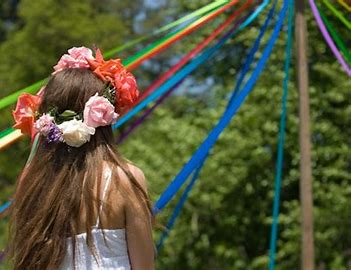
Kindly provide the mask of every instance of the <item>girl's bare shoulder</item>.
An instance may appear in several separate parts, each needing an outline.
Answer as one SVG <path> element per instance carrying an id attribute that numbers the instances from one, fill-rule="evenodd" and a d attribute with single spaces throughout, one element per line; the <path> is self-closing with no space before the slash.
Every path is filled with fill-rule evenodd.
<path id="1" fill-rule="evenodd" d="M 116 188 L 120 190 L 126 189 L 130 190 L 135 188 L 135 184 L 137 184 L 143 189 L 147 192 L 147 184 L 144 173 L 137 165 L 128 162 L 127 165 L 127 169 L 134 178 L 136 180 L 130 179 L 130 178 L 125 171 L 119 166 L 114 166 L 112 170 L 114 171 L 112 175 L 113 175 L 114 181 L 112 181 L 116 183 Z"/>

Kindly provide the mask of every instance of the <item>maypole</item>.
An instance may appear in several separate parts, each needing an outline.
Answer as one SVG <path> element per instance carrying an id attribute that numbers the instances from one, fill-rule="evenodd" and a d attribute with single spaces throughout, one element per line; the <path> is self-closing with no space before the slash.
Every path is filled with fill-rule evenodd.
<path id="1" fill-rule="evenodd" d="M 296 3 L 295 31 L 297 48 L 297 70 L 299 94 L 299 117 L 300 121 L 299 130 L 299 136 L 300 152 L 301 156 L 300 161 L 300 188 L 301 222 L 302 241 L 301 258 L 301 269 L 306 270 L 314 270 L 314 247 L 313 224 L 313 205 L 312 180 L 311 157 L 310 124 L 310 117 L 308 85 L 308 68 L 306 50 L 307 52 L 307 30 L 306 21 L 304 16 L 305 6 L 304 0 L 297 0 Z"/>

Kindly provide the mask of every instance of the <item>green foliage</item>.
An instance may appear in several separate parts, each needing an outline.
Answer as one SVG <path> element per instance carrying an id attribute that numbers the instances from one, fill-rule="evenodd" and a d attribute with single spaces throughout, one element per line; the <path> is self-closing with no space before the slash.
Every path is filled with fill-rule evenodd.
<path id="1" fill-rule="evenodd" d="M 0 45 L 0 97 L 6 96 L 12 92 L 48 76 L 60 56 L 73 46 L 86 46 L 90 47 L 95 44 L 105 50 L 122 43 L 128 31 L 121 18 L 111 11 L 101 11 L 95 1 L 84 1 L 74 0 L 66 1 L 42 0 L 34 1 L 22 0 L 18 12 L 23 25 L 16 31 L 11 32 L 8 39 Z M 19 165 L 23 165 L 27 155 L 28 141 L 15 145 L 0 154 L 0 175 L 1 183 L 13 182 L 18 174 L 21 166 L 13 166 L 13 156 L 18 161 Z M 12 125 L 13 121 L 10 113 L 14 106 L 0 112 L 1 121 L 0 128 L 2 130 Z"/>
<path id="2" fill-rule="evenodd" d="M 277 140 L 280 113 L 286 31 L 283 31 L 263 74 L 253 91 L 214 147 L 188 200 L 157 261 L 159 269 L 249 269 L 254 270 L 267 269 Z M 350 93 L 351 81 L 343 72 L 328 48 L 310 14 L 308 12 L 310 87 L 312 138 L 316 264 L 319 269 L 350 269 L 351 257 L 350 209 L 351 181 L 351 130 L 348 122 L 351 118 Z M 193 77 L 184 83 L 196 87 L 208 84 L 205 78 L 213 78 L 213 84 L 198 93 L 177 93 L 156 110 L 148 120 L 119 147 L 120 152 L 143 169 L 148 180 L 151 196 L 154 201 L 192 155 L 224 111 L 228 95 L 233 87 L 238 70 L 264 19 L 263 14 L 259 20 L 230 42 L 215 57 L 195 72 Z M 105 49 L 131 38 L 133 24 L 141 7 L 133 2 L 101 1 L 84 1 L 22 0 L 19 14 L 24 23 L 18 31 L 12 32 L 0 47 L 0 85 L 4 95 L 45 76 L 61 54 L 72 45 L 89 45 L 96 43 Z M 287 128 L 277 262 L 277 270 L 299 269 L 301 248 L 299 192 L 298 91 L 295 82 L 297 68 L 294 54 L 289 89 Z M 0 153 L 1 200 L 7 198 L 14 190 L 13 184 L 28 155 L 29 140 L 22 140 Z M 168 59 L 184 54 L 219 24 L 220 19 L 172 47 L 146 68 L 137 71 L 142 85 L 146 85 L 170 64 Z M 141 29 L 145 32 L 162 24 L 162 14 L 167 21 L 209 2 L 210 1 L 179 1 L 165 4 L 162 13 L 150 9 L 146 14 L 155 14 L 145 20 Z M 165 225 L 176 202 L 175 199 L 159 216 L 159 222 Z M 8 111 L 2 113 L 1 127 L 9 127 L 10 117 Z M 0 222 L 0 244 L 4 244 L 5 234 L 5 221 Z M 342 34 L 344 30 L 341 24 L 333 21 Z M 125 12 L 118 14 L 118 5 L 125 7 Z M 268 33 L 263 40 L 264 45 L 269 37 Z M 156 230 L 156 240 L 162 231 Z"/>

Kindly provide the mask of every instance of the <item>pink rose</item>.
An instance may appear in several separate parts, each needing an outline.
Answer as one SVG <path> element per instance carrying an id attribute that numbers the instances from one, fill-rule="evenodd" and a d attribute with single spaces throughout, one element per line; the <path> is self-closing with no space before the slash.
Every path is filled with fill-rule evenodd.
<path id="1" fill-rule="evenodd" d="M 99 97 L 97 93 L 89 99 L 85 105 L 83 114 L 84 118 L 84 123 L 89 126 L 95 128 L 99 126 L 103 126 L 110 125 L 116 121 L 119 115 L 115 113 L 115 109 L 113 105 L 104 97 L 100 96 Z"/>
<path id="2" fill-rule="evenodd" d="M 64 54 L 61 58 L 56 66 L 54 66 L 54 70 L 56 70 L 51 74 L 55 74 L 60 71 L 67 68 L 89 68 L 90 66 L 88 62 L 88 60 L 94 60 L 93 54 L 91 50 L 89 48 L 83 47 L 74 47 L 68 50 L 68 54 Z"/>
<path id="3" fill-rule="evenodd" d="M 88 48 L 81 46 L 83 47 L 74 47 L 68 50 L 68 52 L 73 58 L 78 59 L 86 60 L 87 59 L 92 60 L 94 59 L 92 51 Z"/>

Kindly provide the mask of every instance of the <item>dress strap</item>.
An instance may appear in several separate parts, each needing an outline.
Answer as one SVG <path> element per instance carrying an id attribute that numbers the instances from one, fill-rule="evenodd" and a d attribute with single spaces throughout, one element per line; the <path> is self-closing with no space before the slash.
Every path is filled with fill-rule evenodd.
<path id="1" fill-rule="evenodd" d="M 99 214 L 98 213 L 96 224 L 95 226 L 97 229 L 100 223 L 100 216 L 102 212 L 103 205 L 105 196 L 107 192 L 107 190 L 110 184 L 112 176 L 112 172 L 111 168 L 107 167 L 107 171 L 104 172 L 104 176 L 106 180 L 105 183 L 105 185 L 102 196 L 100 203 Z"/>

